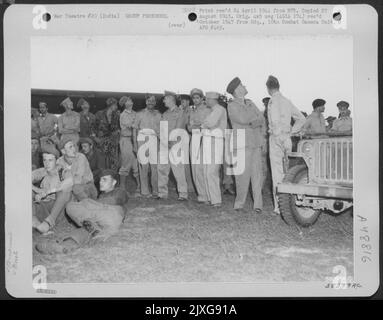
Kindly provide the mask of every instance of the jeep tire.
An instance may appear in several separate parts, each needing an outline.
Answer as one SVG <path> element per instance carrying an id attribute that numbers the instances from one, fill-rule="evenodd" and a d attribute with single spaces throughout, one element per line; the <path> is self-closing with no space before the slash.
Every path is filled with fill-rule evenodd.
<path id="1" fill-rule="evenodd" d="M 293 226 L 293 225 L 297 224 L 303 227 L 308 227 L 314 224 L 320 216 L 321 212 L 320 210 L 315 210 L 311 208 L 307 207 L 298 207 L 296 204 L 296 194 L 280 193 L 278 196 L 278 200 L 281 216 L 284 221 L 289 225 Z M 308 179 L 308 171 L 306 165 L 297 165 L 290 168 L 286 174 L 284 178 L 283 182 L 298 184 L 299 183 L 307 183 Z"/>

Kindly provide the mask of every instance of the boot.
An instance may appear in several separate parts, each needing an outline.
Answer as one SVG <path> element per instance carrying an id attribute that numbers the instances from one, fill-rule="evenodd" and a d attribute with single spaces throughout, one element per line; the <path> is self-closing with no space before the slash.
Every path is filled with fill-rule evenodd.
<path id="1" fill-rule="evenodd" d="M 127 176 L 123 175 L 120 175 L 120 188 L 125 189 L 123 190 L 127 190 Z"/>

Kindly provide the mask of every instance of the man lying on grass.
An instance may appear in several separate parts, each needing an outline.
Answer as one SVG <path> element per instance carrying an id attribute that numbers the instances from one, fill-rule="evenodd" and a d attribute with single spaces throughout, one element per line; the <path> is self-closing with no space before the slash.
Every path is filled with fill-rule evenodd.
<path id="1" fill-rule="evenodd" d="M 78 202 L 72 201 L 67 204 L 66 209 L 67 214 L 79 228 L 75 229 L 63 237 L 54 239 L 46 239 L 37 244 L 36 248 L 39 252 L 48 254 L 59 253 L 66 253 L 83 246 L 93 240 L 99 239 L 104 241 L 113 235 L 117 233 L 124 220 L 126 212 L 126 206 L 128 199 L 127 192 L 123 189 L 117 186 L 118 173 L 109 169 L 104 169 L 100 176 L 100 194 L 97 200 L 89 199 L 84 199 Z"/>
<path id="2" fill-rule="evenodd" d="M 68 215 L 79 227 L 83 227 L 94 236 L 106 239 L 117 232 L 123 221 L 125 216 L 125 210 L 124 206 L 128 200 L 127 193 L 123 188 L 117 187 L 118 173 L 110 169 L 104 169 L 100 176 L 100 190 L 101 192 L 97 200 L 89 199 L 85 199 L 79 202 L 71 202 L 67 204 L 66 209 Z"/>

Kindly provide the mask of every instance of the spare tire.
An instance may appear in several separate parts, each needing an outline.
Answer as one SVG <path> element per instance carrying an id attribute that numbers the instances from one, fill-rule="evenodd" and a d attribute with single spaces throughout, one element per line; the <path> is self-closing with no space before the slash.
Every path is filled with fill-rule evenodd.
<path id="1" fill-rule="evenodd" d="M 278 200 L 281 216 L 284 221 L 289 225 L 297 224 L 303 227 L 308 227 L 314 224 L 320 216 L 321 212 L 320 210 L 315 210 L 308 207 L 296 206 L 296 199 L 297 195 L 293 194 L 284 193 L 280 193 L 278 196 Z M 297 165 L 290 168 L 286 174 L 284 178 L 283 182 L 297 184 L 301 184 L 308 183 L 308 170 L 306 165 Z"/>

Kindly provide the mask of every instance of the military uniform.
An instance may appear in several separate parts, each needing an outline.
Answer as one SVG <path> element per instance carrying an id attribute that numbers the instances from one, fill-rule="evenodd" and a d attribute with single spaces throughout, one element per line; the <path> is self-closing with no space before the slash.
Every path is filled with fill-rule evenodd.
<path id="1" fill-rule="evenodd" d="M 65 170 L 63 171 L 70 171 L 72 175 L 73 179 L 73 184 L 72 191 L 74 196 L 79 200 L 87 198 L 91 198 L 93 199 L 97 198 L 97 190 L 94 184 L 94 180 L 92 172 L 88 161 L 85 155 L 79 152 L 77 152 L 74 158 L 71 159 L 71 163 L 69 164 L 66 159 L 64 155 L 57 160 L 57 164 Z M 61 144 L 64 145 L 66 140 L 62 140 Z"/>
<path id="2" fill-rule="evenodd" d="M 292 146 L 291 135 L 299 132 L 304 124 L 305 118 L 301 112 L 293 105 L 291 101 L 286 98 L 278 91 L 272 95 L 268 105 L 268 112 L 269 134 L 270 134 L 269 141 L 270 167 L 272 171 L 273 189 L 275 212 L 279 213 L 278 199 L 276 193 L 276 187 L 278 183 L 282 182 L 284 175 L 284 166 L 283 162 L 287 152 L 291 152 Z M 295 121 L 293 126 L 291 129 L 291 118 Z"/>
<path id="3" fill-rule="evenodd" d="M 94 135 L 96 130 L 95 127 L 96 121 L 96 117 L 93 113 L 89 112 L 86 115 L 83 110 L 79 113 L 80 117 L 80 137 L 90 137 Z"/>
<path id="4" fill-rule="evenodd" d="M 106 193 L 102 192 L 97 200 L 91 199 L 84 199 L 79 202 L 69 202 L 66 207 L 66 211 L 68 215 L 79 227 L 83 226 L 84 221 L 88 221 L 92 224 L 101 229 L 101 231 L 106 238 L 117 233 L 124 220 L 126 211 L 125 205 L 128 201 L 128 197 L 126 191 L 120 188 L 118 188 Z"/>
<path id="5" fill-rule="evenodd" d="M 237 129 L 245 129 L 245 140 L 243 145 L 234 144 L 234 149 L 244 148 L 244 159 L 239 159 L 239 161 L 244 161 L 244 172 L 236 176 L 236 198 L 234 208 L 238 209 L 244 206 L 247 196 L 250 182 L 251 182 L 254 204 L 254 209 L 262 209 L 263 205 L 262 196 L 263 172 L 262 161 L 262 152 L 261 148 L 265 146 L 265 120 L 263 115 L 253 102 L 248 99 L 242 99 L 234 98 L 228 105 L 228 113 L 233 129 L 233 134 L 237 136 Z"/>
<path id="6" fill-rule="evenodd" d="M 337 104 L 340 113 L 345 111 L 345 115 L 340 115 L 338 119 L 334 120 L 332 127 L 332 131 L 337 132 L 352 132 L 352 119 L 350 116 L 349 103 L 345 101 L 339 101 Z"/>
<path id="7" fill-rule="evenodd" d="M 123 176 L 128 176 L 131 170 L 133 171 L 133 175 L 139 183 L 139 176 L 138 165 L 137 161 L 136 156 L 133 151 L 133 141 L 132 143 L 133 135 L 133 129 L 136 119 L 136 112 L 132 110 L 125 110 L 120 114 L 120 125 L 121 129 L 120 136 L 120 146 L 121 162 L 121 166 L 119 170 L 119 174 Z"/>
<path id="8" fill-rule="evenodd" d="M 200 148 L 202 142 L 201 141 L 202 137 L 200 129 L 192 129 L 192 138 L 197 139 L 196 148 L 197 149 L 193 148 L 192 142 L 190 145 L 191 160 L 192 174 L 193 180 L 197 191 L 198 197 L 198 201 L 203 202 L 208 201 L 206 186 L 204 178 L 204 166 L 202 161 L 203 157 L 203 148 Z M 201 103 L 201 105 L 197 106 L 192 106 L 190 112 L 189 121 L 188 123 L 190 128 L 195 125 L 200 126 L 203 124 L 202 123 L 211 112 L 211 109 L 207 107 L 205 103 Z M 195 162 L 193 159 L 199 160 Z"/>
<path id="9" fill-rule="evenodd" d="M 152 193 L 153 196 L 158 196 L 158 183 L 157 160 L 159 128 L 161 119 L 161 115 L 159 111 L 146 108 L 136 114 L 136 119 L 133 127 L 138 131 L 137 137 L 138 149 L 137 157 L 140 168 L 139 172 L 141 185 L 141 195 L 148 196 Z M 144 163 L 140 156 L 140 149 L 145 143 L 146 140 L 154 148 L 149 148 L 148 153 L 148 163 Z M 150 169 L 151 185 L 151 193 L 149 189 L 149 171 Z"/>
<path id="10" fill-rule="evenodd" d="M 32 207 L 33 220 L 35 225 L 43 220 L 51 227 L 55 225 L 60 216 L 63 216 L 65 207 L 71 198 L 72 184 L 72 176 L 70 171 L 64 171 L 60 177 L 60 166 L 58 166 L 55 171 L 50 173 L 43 167 L 32 171 L 32 184 L 41 181 L 40 188 L 47 193 L 54 192 L 46 197 L 40 202 L 33 202 Z M 60 189 L 63 189 L 56 193 L 55 191 Z"/>
<path id="11" fill-rule="evenodd" d="M 37 119 L 38 126 L 40 139 L 40 143 L 41 147 L 43 147 L 51 143 L 49 142 L 50 138 L 52 140 L 56 143 L 58 142 L 58 138 L 57 138 L 55 130 L 56 130 L 56 126 L 58 123 L 58 119 L 55 115 L 50 113 L 43 114 L 45 115 L 40 114 L 40 115 Z"/>
<path id="12" fill-rule="evenodd" d="M 190 160 L 189 163 L 185 163 L 184 165 L 185 171 L 185 175 L 188 188 L 188 192 L 195 192 L 192 175 L 192 170 Z M 191 106 L 188 106 L 184 108 L 183 109 L 181 104 L 179 107 L 182 110 L 183 114 L 180 128 L 187 130 L 187 126 L 189 122 L 191 110 Z M 190 133 L 189 132 L 189 142 L 191 138 Z"/>
<path id="13" fill-rule="evenodd" d="M 79 141 L 80 125 L 80 116 L 76 111 L 70 110 L 71 111 L 66 111 L 59 117 L 58 122 L 58 131 L 61 136 L 60 139 L 61 140 L 71 139 L 77 147 Z M 72 102 L 70 98 L 66 98 L 66 99 L 62 101 L 60 105 L 66 107 L 69 105 L 73 106 Z"/>
<path id="14" fill-rule="evenodd" d="M 344 117 L 341 117 L 333 121 L 332 130 L 336 132 L 348 132 L 352 131 L 352 118 L 348 116 Z"/>
<path id="15" fill-rule="evenodd" d="M 175 155 L 172 146 L 178 142 L 172 141 L 160 141 L 161 145 L 168 144 L 167 156 L 168 163 L 162 163 L 161 158 L 158 164 L 158 185 L 159 197 L 163 198 L 167 198 L 168 194 L 168 184 L 170 169 L 171 169 L 176 180 L 179 198 L 183 199 L 187 199 L 188 195 L 188 188 L 186 180 L 185 173 L 184 163 L 189 161 L 185 159 L 187 158 L 188 154 L 184 155 L 183 163 L 174 163 L 176 158 L 176 153 Z M 161 121 L 166 121 L 168 125 L 168 133 L 168 138 L 173 129 L 182 129 L 183 117 L 183 111 L 177 106 L 175 104 L 173 109 L 169 109 L 163 113 Z M 184 140 L 180 143 L 186 143 Z"/>
<path id="16" fill-rule="evenodd" d="M 202 132 L 203 161 L 204 171 L 204 179 L 208 200 L 213 205 L 220 205 L 222 201 L 219 172 L 220 172 L 220 168 L 223 162 L 223 154 L 225 130 L 227 127 L 227 113 L 224 107 L 223 107 L 217 103 L 211 109 L 211 113 L 206 117 L 201 126 Z M 218 93 L 210 93 L 206 93 L 206 98 L 218 99 L 219 95 Z"/>

